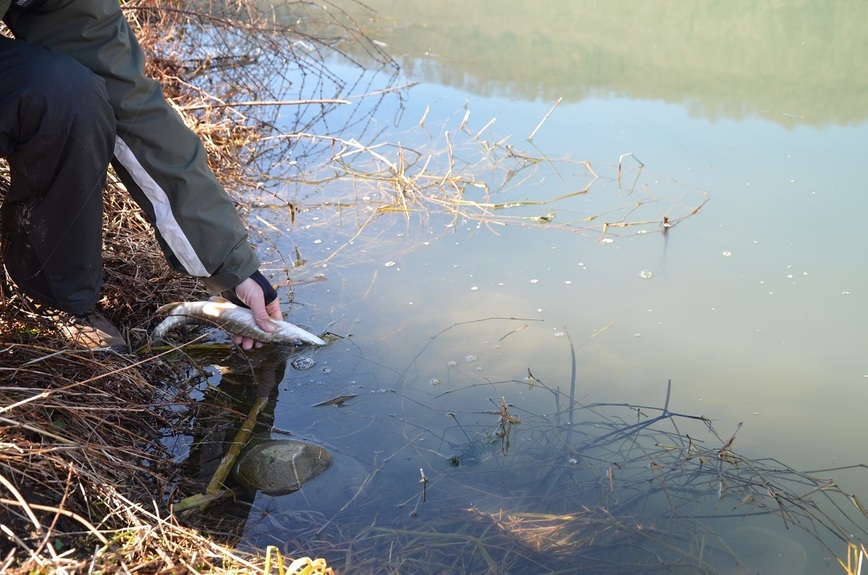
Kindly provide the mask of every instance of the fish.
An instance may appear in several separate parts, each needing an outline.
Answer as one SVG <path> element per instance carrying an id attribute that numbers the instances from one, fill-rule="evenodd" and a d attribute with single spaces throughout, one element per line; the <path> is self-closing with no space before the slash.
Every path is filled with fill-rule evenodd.
<path id="1" fill-rule="evenodd" d="M 206 301 L 176 302 L 164 305 L 157 310 L 158 314 L 167 316 L 153 331 L 151 337 L 153 341 L 164 339 L 169 332 L 179 326 L 191 324 L 206 325 L 219 328 L 230 334 L 237 335 L 263 343 L 282 344 L 299 346 L 304 345 L 324 346 L 325 342 L 319 337 L 291 323 L 281 320 L 269 319 L 276 328 L 271 334 L 258 327 L 250 310 L 222 298 L 215 298 Z"/>

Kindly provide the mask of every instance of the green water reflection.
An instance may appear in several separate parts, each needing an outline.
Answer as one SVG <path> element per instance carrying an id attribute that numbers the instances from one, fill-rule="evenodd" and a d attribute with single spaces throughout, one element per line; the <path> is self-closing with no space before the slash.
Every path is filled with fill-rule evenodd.
<path id="1" fill-rule="evenodd" d="M 375 0 L 365 3 L 378 12 L 372 17 L 371 34 L 385 42 L 413 78 L 446 85 L 477 95 L 551 101 L 561 98 L 568 102 L 601 95 L 658 100 L 687 107 L 693 115 L 709 118 L 765 118 L 785 126 L 797 125 L 856 124 L 868 119 L 868 100 L 863 96 L 868 88 L 868 36 L 864 32 L 868 4 L 852 1 L 828 3 L 812 1 L 657 2 L 556 0 L 544 2 L 505 2 L 495 0 L 424 2 L 402 2 L 398 11 L 392 2 Z"/>

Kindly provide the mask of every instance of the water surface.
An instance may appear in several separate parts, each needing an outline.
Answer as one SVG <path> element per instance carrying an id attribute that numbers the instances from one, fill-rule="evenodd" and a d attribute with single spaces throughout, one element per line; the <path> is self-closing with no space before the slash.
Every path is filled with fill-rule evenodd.
<path id="1" fill-rule="evenodd" d="M 570 391 L 581 406 L 599 402 L 663 407 L 671 379 L 671 410 L 709 417 L 724 441 L 739 428 L 733 449 L 750 458 L 774 458 L 801 472 L 866 463 L 864 435 L 868 390 L 863 319 L 867 314 L 864 214 L 868 213 L 862 162 L 868 135 L 865 5 L 857 3 L 767 2 L 689 3 L 577 2 L 517 3 L 403 2 L 400 8 L 375 0 L 346 7 L 401 65 L 402 81 L 416 83 L 372 113 L 383 159 L 408 161 L 407 174 L 435 189 L 426 174 L 462 174 L 469 204 L 458 216 L 431 203 L 414 206 L 413 212 L 375 212 L 396 192 L 385 182 L 346 178 L 274 191 L 301 210 L 293 221 L 274 207 L 253 214 L 274 245 L 261 248 L 276 273 L 301 256 L 290 319 L 347 337 L 311 354 L 317 365 L 306 371 L 287 368 L 274 405 L 275 427 L 323 444 L 352 462 L 346 487 L 318 495 L 314 488 L 281 498 L 257 497 L 258 510 L 322 510 L 363 553 L 365 536 L 381 554 L 380 540 L 364 526 L 383 525 L 409 533 L 460 509 L 532 511 L 533 497 L 552 513 L 552 500 L 529 485 L 521 495 L 500 490 L 497 475 L 540 466 L 569 466 L 571 449 L 545 451 L 531 466 L 526 458 L 552 448 L 551 431 L 568 424 Z M 449 463 L 464 445 L 498 432 L 500 398 L 523 423 L 511 427 L 509 448 L 496 444 L 477 475 Z M 281 531 L 252 512 L 245 533 L 252 545 L 311 546 L 311 539 Z M 827 553 L 777 519 L 755 521 L 806 546 L 811 572 L 839 572 Z M 868 501 L 863 471 L 833 473 L 847 492 Z M 501 210 L 479 211 L 478 202 L 544 202 Z M 341 394 L 356 395 L 341 407 L 311 407 Z M 420 468 L 433 489 L 420 503 Z M 587 470 L 602 481 L 612 461 Z M 369 167 L 385 165 L 366 151 Z M 587 188 L 587 192 L 554 202 L 548 201 Z M 664 217 L 677 224 L 662 234 Z M 844 542 L 829 542 L 842 555 Z"/>

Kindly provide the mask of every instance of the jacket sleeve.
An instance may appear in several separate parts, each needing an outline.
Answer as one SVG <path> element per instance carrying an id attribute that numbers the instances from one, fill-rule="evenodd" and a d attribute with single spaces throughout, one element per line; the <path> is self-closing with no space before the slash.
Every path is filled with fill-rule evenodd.
<path id="1" fill-rule="evenodd" d="M 70 55 L 104 79 L 117 124 L 114 167 L 131 194 L 154 226 L 162 249 L 173 268 L 201 278 L 212 292 L 218 293 L 235 286 L 258 270 L 259 262 L 248 241 L 246 231 L 234 204 L 208 166 L 205 150 L 198 136 L 185 126 L 181 118 L 167 103 L 158 83 L 144 75 L 144 55 L 116 0 L 43 0 L 36 8 L 25 10 L 10 8 L 5 19 L 17 38 L 36 43 Z"/>

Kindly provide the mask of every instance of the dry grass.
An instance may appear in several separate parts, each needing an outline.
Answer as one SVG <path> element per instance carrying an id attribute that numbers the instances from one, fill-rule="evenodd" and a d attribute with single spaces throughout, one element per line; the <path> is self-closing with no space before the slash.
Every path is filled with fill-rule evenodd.
<path id="1" fill-rule="evenodd" d="M 256 573 L 283 559 L 270 552 L 262 556 L 240 555 L 217 543 L 211 534 L 181 524 L 168 507 L 177 490 L 185 488 L 160 440 L 176 426 L 187 396 L 171 387 L 182 379 L 185 367 L 174 367 L 157 355 L 126 355 L 69 350 L 51 325 L 7 276 L 0 299 L 0 573 L 185 573 L 189 572 Z M 183 11 L 180 4 L 138 2 L 125 5 L 149 58 L 149 73 L 161 80 L 173 104 L 205 142 L 213 169 L 230 190 L 254 184 L 255 165 L 244 159 L 243 149 L 256 142 L 259 124 L 233 106 L 217 105 L 216 96 L 188 81 L 215 63 L 199 62 L 196 67 L 170 38 L 205 17 Z M 196 281 L 172 271 L 165 261 L 148 222 L 120 184 L 111 174 L 104 195 L 104 290 L 98 306 L 124 332 L 133 349 L 139 349 L 155 319 L 153 310 L 166 301 L 198 299 L 206 293 Z M 0 160 L 0 200 L 9 182 L 8 167 Z M 249 100 L 249 94 L 221 93 L 222 100 L 236 96 Z M 257 26 L 252 13 L 245 13 L 245 26 Z M 312 572 L 326 572 L 321 564 Z"/>

